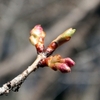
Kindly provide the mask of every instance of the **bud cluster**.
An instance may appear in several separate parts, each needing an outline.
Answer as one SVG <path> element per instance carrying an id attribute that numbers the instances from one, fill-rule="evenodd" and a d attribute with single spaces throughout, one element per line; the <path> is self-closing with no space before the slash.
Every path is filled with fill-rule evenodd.
<path id="1" fill-rule="evenodd" d="M 63 58 L 59 55 L 54 55 L 56 56 L 51 56 L 46 58 L 42 60 L 41 61 L 42 68 L 44 66 L 48 66 L 54 70 L 57 71 L 55 70 L 59 70 L 64 73 L 69 72 L 71 71 L 71 67 L 75 65 L 75 62 L 70 58 Z"/>
<path id="2" fill-rule="evenodd" d="M 49 67 L 53 69 L 54 70 L 59 70 L 64 73 L 66 72 L 70 72 L 71 71 L 71 67 L 75 65 L 75 62 L 70 58 L 62 58 L 60 55 L 50 56 L 56 49 L 57 47 L 70 40 L 72 35 L 75 33 L 75 29 L 69 28 L 71 29 L 66 30 L 65 32 L 60 35 L 50 43 L 48 47 L 45 49 L 44 43 L 45 33 L 43 30 L 44 29 L 40 26 L 42 25 L 37 25 L 31 30 L 30 34 L 30 38 L 29 36 L 30 41 L 36 48 L 38 54 L 43 53 L 46 57 L 40 61 L 39 66 L 40 67 L 48 66 Z"/>

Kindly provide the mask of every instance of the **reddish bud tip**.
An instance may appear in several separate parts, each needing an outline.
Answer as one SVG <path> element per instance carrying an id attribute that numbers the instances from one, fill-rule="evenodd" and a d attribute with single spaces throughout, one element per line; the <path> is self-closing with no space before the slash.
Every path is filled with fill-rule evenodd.
<path id="1" fill-rule="evenodd" d="M 64 63 L 59 63 L 57 67 L 62 73 L 66 73 L 71 72 L 71 68 L 67 65 Z"/>
<path id="2" fill-rule="evenodd" d="M 43 27 L 42 29 L 41 25 L 36 25 L 34 28 L 38 30 L 43 31 Z"/>
<path id="3" fill-rule="evenodd" d="M 43 27 L 42 29 L 41 25 L 37 25 L 31 30 L 30 34 L 31 32 L 31 35 L 38 37 L 37 36 L 39 37 L 41 35 L 45 36 L 45 33 L 43 33 Z"/>
<path id="4" fill-rule="evenodd" d="M 70 67 L 74 66 L 75 64 L 75 62 L 70 58 L 65 58 L 65 63 Z"/>

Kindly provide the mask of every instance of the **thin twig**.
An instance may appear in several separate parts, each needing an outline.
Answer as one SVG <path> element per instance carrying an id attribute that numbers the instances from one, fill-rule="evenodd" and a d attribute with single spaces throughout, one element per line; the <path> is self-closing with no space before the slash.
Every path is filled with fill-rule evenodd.
<path id="1" fill-rule="evenodd" d="M 36 59 L 31 66 L 30 66 L 24 71 L 19 75 L 10 81 L 3 85 L 0 89 L 0 95 L 7 94 L 12 90 L 12 91 L 17 92 L 22 84 L 31 72 L 35 71 L 38 67 L 37 66 L 40 60 L 41 60 L 46 57 L 45 56 L 43 53 L 40 53 L 37 57 Z"/>

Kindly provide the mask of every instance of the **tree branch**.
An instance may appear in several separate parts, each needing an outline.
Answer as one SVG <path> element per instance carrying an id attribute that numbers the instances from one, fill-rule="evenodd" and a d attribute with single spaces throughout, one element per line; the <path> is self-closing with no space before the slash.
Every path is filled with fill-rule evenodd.
<path id="1" fill-rule="evenodd" d="M 12 91 L 17 92 L 19 89 L 21 85 L 31 72 L 35 71 L 38 67 L 37 66 L 39 62 L 40 61 L 45 58 L 44 54 L 42 53 L 40 53 L 37 57 L 36 59 L 31 66 L 30 66 L 24 71 L 19 75 L 13 79 L 9 82 L 8 82 L 1 87 L 0 90 L 0 95 L 7 94 L 12 90 Z"/>
<path id="2" fill-rule="evenodd" d="M 31 66 L 30 66 L 24 71 L 19 75 L 13 79 L 9 82 L 8 82 L 1 87 L 0 90 L 0 95 L 6 94 L 10 92 L 11 90 L 15 92 L 18 91 L 21 85 L 31 72 L 35 71 L 38 67 L 41 67 L 48 66 L 54 70 L 59 70 L 63 73 L 67 73 L 71 71 L 71 67 L 75 65 L 75 63 L 72 59 L 68 58 L 62 58 L 60 55 L 50 56 L 57 47 L 62 44 L 70 40 L 71 37 L 74 33 L 75 31 L 76 30 L 71 28 L 67 30 L 56 38 L 55 40 L 51 42 L 49 46 L 45 49 L 44 43 L 45 33 L 42 28 L 41 25 L 37 25 L 31 30 L 29 39 L 32 44 L 33 45 L 34 45 L 37 51 L 38 56 L 37 57 L 36 59 Z"/>

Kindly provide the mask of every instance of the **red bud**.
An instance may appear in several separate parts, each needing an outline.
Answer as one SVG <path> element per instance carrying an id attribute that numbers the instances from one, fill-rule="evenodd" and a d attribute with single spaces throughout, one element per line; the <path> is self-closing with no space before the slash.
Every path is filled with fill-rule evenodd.
<path id="1" fill-rule="evenodd" d="M 75 62 L 70 58 L 63 58 L 59 55 L 54 55 L 56 56 L 51 56 L 46 58 L 41 61 L 41 65 L 44 66 L 42 65 L 46 66 L 50 66 L 49 67 L 56 71 L 57 70 L 59 70 L 64 73 L 69 72 L 71 71 L 71 67 L 75 65 Z"/>
<path id="2" fill-rule="evenodd" d="M 31 35 L 29 39 L 30 39 L 30 42 L 34 45 L 35 45 L 36 48 L 38 53 L 43 52 L 45 50 L 44 45 L 45 32 L 44 32 L 42 27 L 40 26 L 42 25 L 37 25 L 31 30 L 30 35 Z"/>

